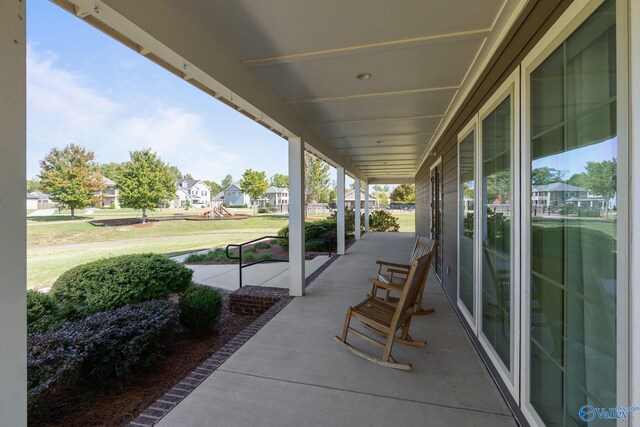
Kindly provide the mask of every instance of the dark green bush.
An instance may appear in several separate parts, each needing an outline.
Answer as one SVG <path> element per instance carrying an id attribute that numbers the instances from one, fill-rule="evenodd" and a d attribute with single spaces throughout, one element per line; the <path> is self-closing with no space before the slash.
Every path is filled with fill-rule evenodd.
<path id="1" fill-rule="evenodd" d="M 377 210 L 370 212 L 369 219 L 369 227 L 370 231 L 385 232 L 398 232 L 400 228 L 398 218 L 394 217 L 390 212 L 382 210 Z M 364 213 L 361 223 L 364 227 Z"/>
<path id="2" fill-rule="evenodd" d="M 114 257 L 100 260 L 75 267 L 62 274 L 54 284 L 51 293 L 61 306 L 67 318 L 79 319 L 88 315 L 134 303 L 157 299 L 167 298 L 170 294 L 183 292 L 191 282 L 192 271 L 181 264 L 158 254 L 136 254 Z"/>
<path id="3" fill-rule="evenodd" d="M 321 252 L 325 251 L 325 242 L 323 241 L 312 241 L 310 242 L 306 242 L 305 245 L 305 251 L 308 252 Z"/>
<path id="4" fill-rule="evenodd" d="M 179 328 L 179 309 L 177 304 L 167 301 L 157 300 L 127 306 L 93 315 L 81 321 L 67 323 L 59 328 L 43 333 L 30 334 L 27 339 L 28 353 L 28 386 L 29 404 L 33 409 L 41 395 L 72 384 L 81 379 L 90 382 L 99 382 L 114 378 L 126 377 L 139 368 L 149 366 L 160 353 L 162 348 L 171 340 Z"/>
<path id="5" fill-rule="evenodd" d="M 314 240 L 325 236 L 330 230 L 335 231 L 337 227 L 335 219 L 328 218 L 328 219 L 312 222 L 305 222 L 305 241 Z M 289 228 L 286 226 L 277 232 L 277 236 L 288 236 Z M 288 249 L 288 239 L 278 239 L 278 244 L 284 249 Z"/>
<path id="6" fill-rule="evenodd" d="M 263 260 L 269 260 L 273 259 L 273 256 L 269 253 L 262 253 L 264 254 L 260 254 L 258 258 L 262 261 Z"/>
<path id="7" fill-rule="evenodd" d="M 27 290 L 27 327 L 28 333 L 40 332 L 60 326 L 64 321 L 56 300 L 49 294 L 40 292 L 36 290 Z"/>
<path id="8" fill-rule="evenodd" d="M 193 331 L 204 332 L 213 330 L 217 322 L 221 312 L 223 304 L 222 296 L 215 290 L 207 287 L 197 286 L 194 290 L 190 292 L 181 299 L 180 304 L 180 308 L 181 312 L 180 317 L 182 324 Z"/>
<path id="9" fill-rule="evenodd" d="M 253 250 L 246 250 L 248 251 L 243 251 L 243 255 L 242 257 L 244 262 L 251 262 L 255 261 L 256 257 L 256 252 Z"/>
<path id="10" fill-rule="evenodd" d="M 258 249 L 268 249 L 272 246 L 268 243 L 264 242 L 258 242 L 260 243 L 256 243 L 255 248 Z"/>

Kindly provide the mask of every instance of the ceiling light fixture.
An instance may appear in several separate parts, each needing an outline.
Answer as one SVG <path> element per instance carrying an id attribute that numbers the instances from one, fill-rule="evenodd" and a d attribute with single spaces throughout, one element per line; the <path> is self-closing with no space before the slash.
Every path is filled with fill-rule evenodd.
<path id="1" fill-rule="evenodd" d="M 377 143 L 375 144 L 380 144 L 384 142 L 385 141 L 380 140 L 375 142 Z"/>
<path id="2" fill-rule="evenodd" d="M 356 78 L 360 80 L 367 80 L 371 78 L 373 76 L 369 73 L 361 73 L 357 75 Z"/>

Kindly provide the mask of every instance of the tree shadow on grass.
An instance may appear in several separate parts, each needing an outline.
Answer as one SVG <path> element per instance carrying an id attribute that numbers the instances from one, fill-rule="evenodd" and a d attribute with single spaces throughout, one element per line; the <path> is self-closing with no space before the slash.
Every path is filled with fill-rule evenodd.
<path id="1" fill-rule="evenodd" d="M 87 216 L 76 216 L 72 219 L 70 215 L 53 215 L 51 216 L 31 216 L 27 217 L 27 221 L 38 222 L 68 221 L 87 220 L 93 219 L 93 217 Z"/>

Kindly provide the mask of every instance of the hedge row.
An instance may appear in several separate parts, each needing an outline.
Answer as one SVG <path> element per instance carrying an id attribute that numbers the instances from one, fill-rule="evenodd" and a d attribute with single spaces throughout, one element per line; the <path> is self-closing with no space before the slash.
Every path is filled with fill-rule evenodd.
<path id="1" fill-rule="evenodd" d="M 102 382 L 108 379 L 125 377 L 137 369 L 150 365 L 164 347 L 173 337 L 179 327 L 179 309 L 177 304 L 162 300 L 155 300 L 127 306 L 92 315 L 81 321 L 67 323 L 63 327 L 42 333 L 30 334 L 27 339 L 28 351 L 28 393 L 32 410 L 42 395 L 50 391 L 72 385 L 80 379 L 96 382 Z"/>

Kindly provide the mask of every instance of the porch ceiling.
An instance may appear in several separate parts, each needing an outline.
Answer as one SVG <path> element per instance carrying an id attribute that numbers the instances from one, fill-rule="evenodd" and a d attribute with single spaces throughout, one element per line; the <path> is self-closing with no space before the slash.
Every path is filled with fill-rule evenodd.
<path id="1" fill-rule="evenodd" d="M 197 68 L 237 95 L 287 129 L 281 132 L 286 137 L 288 131 L 299 135 L 317 152 L 330 161 L 342 164 L 353 174 L 364 179 L 404 180 L 413 178 L 428 144 L 444 123 L 466 81 L 472 79 L 504 29 L 525 0 L 405 0 L 398 2 L 383 0 L 327 0 L 323 1 L 277 0 L 141 0 L 134 2 L 123 0 L 53 0 L 95 25 L 97 20 L 133 40 L 143 54 L 172 63 L 176 59 L 146 44 L 143 37 L 135 37 L 141 30 L 185 60 L 183 77 L 190 79 L 199 73 L 188 71 Z M 206 56 L 225 64 L 206 67 Z M 235 70 L 240 71 L 248 78 L 224 77 Z M 357 79 L 363 73 L 371 74 L 369 79 Z M 265 91 L 274 98 L 265 103 Z M 99 13 L 106 5 L 108 13 Z M 124 21 L 110 16 L 119 15 Z"/>

